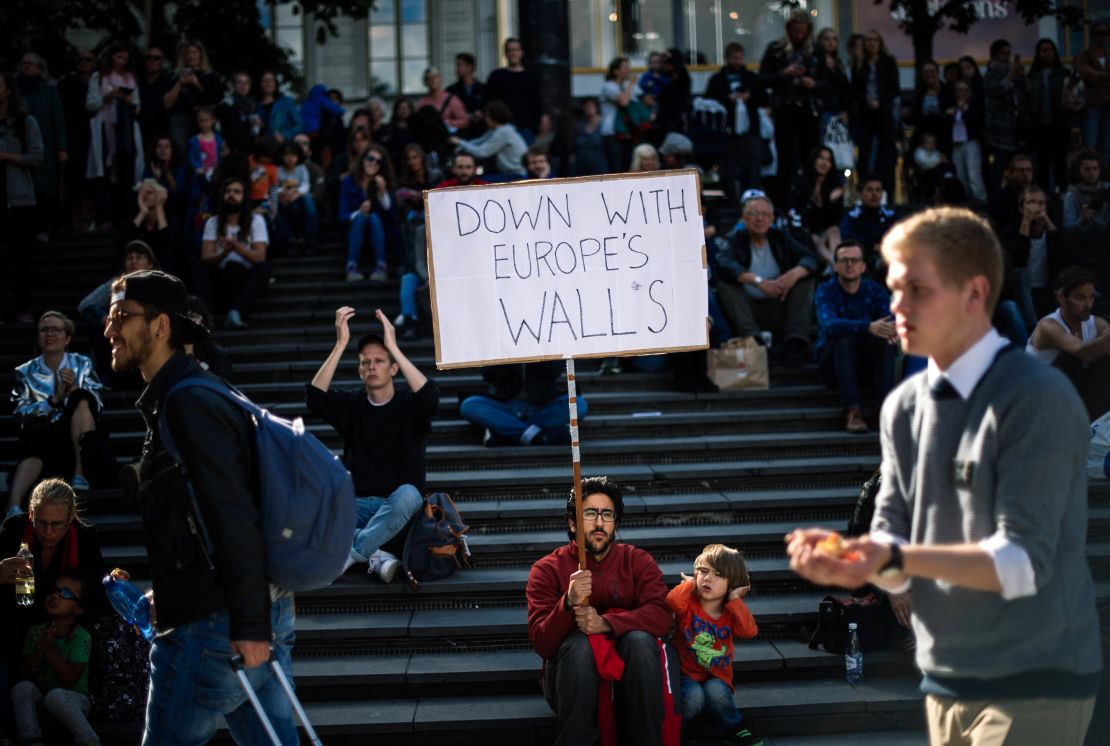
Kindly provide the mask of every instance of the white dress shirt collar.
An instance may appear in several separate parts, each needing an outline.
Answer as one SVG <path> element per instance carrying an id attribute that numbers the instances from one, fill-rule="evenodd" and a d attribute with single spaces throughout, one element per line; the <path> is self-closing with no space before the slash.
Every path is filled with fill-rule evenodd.
<path id="1" fill-rule="evenodd" d="M 927 383 L 931 387 L 943 374 L 964 400 L 968 398 L 980 380 L 990 367 L 999 351 L 1008 344 L 1008 340 L 1004 338 L 992 327 L 989 331 L 967 350 L 944 371 L 941 371 L 933 359 L 929 359 L 927 370 Z"/>

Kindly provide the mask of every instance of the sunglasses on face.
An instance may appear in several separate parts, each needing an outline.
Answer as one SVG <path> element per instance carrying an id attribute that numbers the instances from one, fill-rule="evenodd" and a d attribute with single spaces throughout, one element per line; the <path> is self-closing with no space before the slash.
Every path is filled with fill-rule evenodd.
<path id="1" fill-rule="evenodd" d="M 105 328 L 121 328 L 131 317 L 141 317 L 148 321 L 156 317 L 159 314 L 147 312 L 137 313 L 120 309 L 110 314 L 105 319 Z"/>
<path id="2" fill-rule="evenodd" d="M 363 158 L 366 162 L 375 164 L 379 164 L 383 161 L 380 157 L 372 155 L 368 155 Z"/>
<path id="3" fill-rule="evenodd" d="M 52 594 L 58 595 L 60 597 L 64 600 L 71 601 L 80 602 L 81 598 L 68 588 L 61 586 L 55 586 L 52 590 Z"/>

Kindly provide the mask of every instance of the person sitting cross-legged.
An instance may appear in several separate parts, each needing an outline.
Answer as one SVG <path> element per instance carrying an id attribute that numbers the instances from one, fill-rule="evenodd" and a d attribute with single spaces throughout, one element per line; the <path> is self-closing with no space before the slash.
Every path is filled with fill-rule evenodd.
<path id="1" fill-rule="evenodd" d="M 839 243 L 834 252 L 834 277 L 818 286 L 815 295 L 819 332 L 817 347 L 820 374 L 827 386 L 840 390 L 846 415 L 846 429 L 850 432 L 864 432 L 868 430 L 861 411 L 860 378 L 863 373 L 871 373 L 875 403 L 879 404 L 893 387 L 896 331 L 889 307 L 890 297 L 886 289 L 871 279 L 864 277 L 864 257 L 862 247 L 855 240 Z"/>
<path id="2" fill-rule="evenodd" d="M 513 364 L 483 367 L 480 373 L 490 388 L 489 395 L 468 396 L 460 405 L 460 414 L 467 421 L 485 429 L 483 443 L 487 446 L 520 444 L 525 445 L 570 444 L 568 394 L 560 390 L 560 379 L 565 366 L 559 360 L 527 364 Z M 581 394 L 577 398 L 578 421 L 584 420 L 588 410 L 587 400 Z"/>
<path id="3" fill-rule="evenodd" d="M 801 365 L 809 356 L 809 329 L 814 287 L 814 276 L 818 268 L 818 260 L 815 254 L 780 229 L 771 227 L 774 214 L 772 202 L 760 193 L 746 200 L 742 212 L 745 229 L 732 234 L 716 255 L 720 276 L 716 284 L 720 304 L 737 337 L 758 337 L 762 328 L 771 330 L 775 339 L 782 339 L 782 363 L 792 366 Z"/>
<path id="4" fill-rule="evenodd" d="M 1092 422 L 1110 409 L 1110 322 L 1092 314 L 1095 295 L 1095 275 L 1084 267 L 1070 267 L 1061 271 L 1057 279 L 1056 297 L 1060 308 L 1039 321 L 1031 335 L 1026 350 L 1044 363 L 1060 369 L 1075 385 L 1088 410 Z"/>
<path id="5" fill-rule="evenodd" d="M 422 506 L 425 483 L 425 445 L 439 401 L 439 386 L 414 366 L 398 347 L 395 328 L 379 308 L 374 314 L 383 327 L 383 335 L 367 334 L 358 341 L 359 374 L 364 388 L 357 391 L 335 391 L 331 386 L 338 364 L 349 342 L 349 322 L 356 310 L 346 306 L 335 311 L 336 345 L 306 389 L 306 403 L 310 411 L 333 426 L 343 440 L 343 461 L 352 474 L 357 500 L 357 523 L 349 563 L 367 562 L 369 574 L 378 574 L 386 583 L 392 580 L 401 564 L 395 555 L 381 548 L 397 537 Z M 400 372 L 409 388 L 396 390 L 392 380 Z"/>

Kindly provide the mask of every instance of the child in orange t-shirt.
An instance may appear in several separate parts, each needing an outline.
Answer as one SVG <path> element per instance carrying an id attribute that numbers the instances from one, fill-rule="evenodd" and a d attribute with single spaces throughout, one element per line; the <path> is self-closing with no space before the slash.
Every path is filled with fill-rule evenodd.
<path id="1" fill-rule="evenodd" d="M 683 575 L 683 581 L 668 593 L 667 602 L 677 618 L 673 643 L 678 652 L 680 664 L 684 723 L 705 710 L 710 712 L 725 742 L 742 746 L 759 746 L 764 742 L 741 724 L 742 717 L 733 699 L 733 639 L 751 639 L 759 633 L 753 616 L 742 599 L 750 590 L 749 574 L 741 552 L 719 544 L 713 544 L 705 547 L 694 563 L 694 577 Z"/>

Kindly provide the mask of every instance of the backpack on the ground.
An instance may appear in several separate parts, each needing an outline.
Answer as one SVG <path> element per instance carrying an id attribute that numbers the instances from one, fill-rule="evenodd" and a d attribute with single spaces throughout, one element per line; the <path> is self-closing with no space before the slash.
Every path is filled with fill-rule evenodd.
<path id="1" fill-rule="evenodd" d="M 408 583 L 415 588 L 419 588 L 419 582 L 444 578 L 453 573 L 455 568 L 470 567 L 470 552 L 466 535 L 469 528 L 464 522 L 457 507 L 448 494 L 436 492 L 426 496 L 421 510 L 413 520 L 405 540 L 401 559 Z"/>
<path id="2" fill-rule="evenodd" d="M 867 652 L 883 649 L 890 646 L 891 640 L 890 628 L 891 612 L 885 599 L 879 599 L 873 593 L 862 597 L 840 597 L 827 596 L 820 602 L 818 623 L 809 641 L 809 647 L 816 650 L 819 646 L 829 653 L 842 654 L 847 649 L 850 623 L 856 623 L 861 652 Z"/>
<path id="3" fill-rule="evenodd" d="M 197 387 L 217 393 L 249 414 L 255 431 L 260 514 L 267 555 L 267 573 L 271 582 L 287 591 L 304 591 L 326 586 L 341 574 L 350 552 L 356 522 L 355 497 L 352 479 L 342 462 L 314 436 L 307 432 L 301 419 L 287 420 L 275 416 L 223 382 L 204 377 L 190 377 L 177 382 L 167 394 L 166 400 L 182 388 Z M 161 441 L 168 454 L 180 465 L 182 461 L 164 416 L 158 422 Z M 194 518 L 201 524 L 201 536 L 209 537 L 191 482 L 187 474 Z"/>

